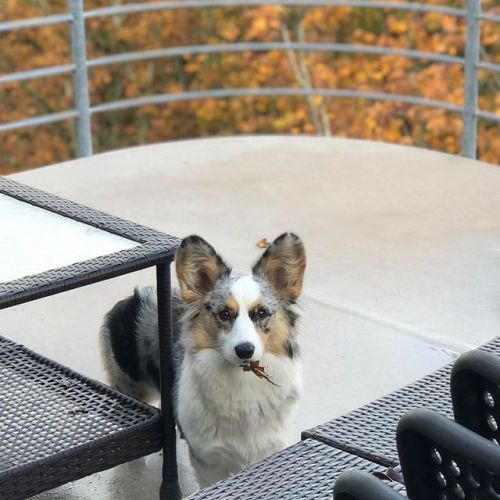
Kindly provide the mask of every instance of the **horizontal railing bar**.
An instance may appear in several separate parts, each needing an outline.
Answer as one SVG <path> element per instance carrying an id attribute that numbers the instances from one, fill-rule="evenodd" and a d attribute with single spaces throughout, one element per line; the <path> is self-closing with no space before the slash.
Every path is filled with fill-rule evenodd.
<path id="1" fill-rule="evenodd" d="M 492 112 L 482 111 L 483 110 L 478 110 L 477 112 L 477 116 L 484 119 L 497 122 L 498 123 L 500 123 L 500 115 L 498 115 Z"/>
<path id="2" fill-rule="evenodd" d="M 477 65 L 480 69 L 484 69 L 495 72 L 500 72 L 500 64 L 493 63 L 487 62 L 481 62 Z"/>
<path id="3" fill-rule="evenodd" d="M 179 101 L 187 101 L 208 98 L 255 97 L 290 96 L 318 96 L 344 98 L 357 98 L 378 101 L 384 100 L 444 109 L 455 112 L 463 112 L 463 107 L 455 104 L 423 98 L 403 95 L 374 92 L 368 92 L 337 89 L 327 89 L 313 88 L 309 89 L 297 88 L 239 88 L 235 89 L 216 89 L 201 91 L 190 91 L 177 93 L 154 95 L 115 101 L 91 107 L 91 112 L 95 114 L 109 111 L 113 111 L 146 105 L 157 104 Z"/>
<path id="4" fill-rule="evenodd" d="M 483 13 L 479 15 L 479 19 L 492 22 L 500 22 L 500 15 L 495 14 Z"/>
<path id="5" fill-rule="evenodd" d="M 107 65 L 183 55 L 187 54 L 191 55 L 196 54 L 251 51 L 291 50 L 302 51 L 326 51 L 346 53 L 358 53 L 372 55 L 387 55 L 463 65 L 463 58 L 449 55 L 409 50 L 361 45 L 316 43 L 302 43 L 296 42 L 284 43 L 278 42 L 267 43 L 250 42 L 244 43 L 187 46 L 153 50 L 125 53 L 98 58 L 88 61 L 88 67 L 97 67 Z M 70 73 L 76 68 L 73 64 L 69 64 L 13 73 L 0 76 L 0 84 Z M 495 72 L 500 72 L 500 64 L 485 62 L 481 62 L 477 67 Z"/>
<path id="6" fill-rule="evenodd" d="M 25 19 L 13 21 L 9 21 L 0 23 L 0 32 L 4 32 L 36 27 L 39 27 L 71 22 L 72 18 L 70 14 L 59 14 L 61 15 L 56 15 Z"/>
<path id="7" fill-rule="evenodd" d="M 217 89 L 202 91 L 192 91 L 177 93 L 155 95 L 116 101 L 95 106 L 90 109 L 93 114 L 132 108 L 145 105 L 158 104 L 180 101 L 187 101 L 208 98 L 257 97 L 296 96 L 315 96 L 365 99 L 377 101 L 384 101 L 401 102 L 406 104 L 443 109 L 448 111 L 462 113 L 464 107 L 455 104 L 418 97 L 378 92 L 367 92 L 337 89 L 322 89 L 282 88 L 240 88 L 238 89 Z M 490 112 L 478 110 L 477 115 L 483 119 L 500 122 L 500 116 Z"/>
<path id="8" fill-rule="evenodd" d="M 464 9 L 445 6 L 416 3 L 400 3 L 365 0 L 179 0 L 177 1 L 164 1 L 132 4 L 94 9 L 84 13 L 85 18 L 101 17 L 162 10 L 172 10 L 197 7 L 219 7 L 273 5 L 279 5 L 292 6 L 296 5 L 307 6 L 347 6 L 363 8 L 380 8 L 421 12 L 431 12 L 462 17 L 466 16 Z M 73 18 L 68 13 L 49 16 L 4 22 L 0 22 L 0 32 L 39 27 L 71 22 Z M 478 17 L 485 21 L 500 22 L 500 15 L 484 13 Z"/>
<path id="9" fill-rule="evenodd" d="M 139 3 L 94 9 L 84 13 L 84 18 L 91 18 L 163 10 L 173 10 L 187 8 L 205 7 L 258 6 L 262 5 L 309 6 L 313 7 L 324 6 L 347 6 L 365 8 L 380 8 L 421 12 L 433 12 L 462 17 L 466 16 L 464 9 L 438 5 L 431 5 L 419 3 L 400 3 L 366 0 L 179 0 L 175 1 L 163 1 L 144 3 Z M 12 21 L 0 22 L 0 32 L 39 27 L 71 22 L 73 18 L 68 14 L 58 14 L 60 15 L 45 16 Z M 482 20 L 500 22 L 500 15 L 484 13 L 479 16 Z"/>
<path id="10" fill-rule="evenodd" d="M 190 54 L 195 54 L 252 51 L 290 50 L 303 51 L 326 51 L 346 53 L 358 53 L 372 55 L 387 55 L 463 65 L 463 58 L 449 55 L 401 49 L 360 45 L 321 43 L 306 43 L 292 42 L 288 43 L 276 42 L 267 43 L 250 42 L 244 43 L 187 46 L 163 49 L 134 52 L 119 54 L 88 60 L 88 67 L 97 67 L 112 64 L 131 62 Z M 14 73 L 0 76 L 0 84 L 70 73 L 76 68 L 73 64 L 68 64 Z M 500 72 L 500 64 L 485 62 L 480 62 L 479 68 L 496 72 Z"/>
<path id="11" fill-rule="evenodd" d="M 277 42 L 262 43 L 258 42 L 247 42 L 245 43 L 237 43 L 206 45 L 195 45 L 117 54 L 94 59 L 88 61 L 88 67 L 95 67 L 112 64 L 184 55 L 231 52 L 254 51 L 269 51 L 273 50 L 282 51 L 290 50 L 303 51 L 323 51 L 349 53 L 360 53 L 374 55 L 389 55 L 417 59 L 421 59 L 454 64 L 463 64 L 463 58 L 450 55 L 394 48 L 334 43 L 309 43 L 291 42 L 287 43 Z"/>
<path id="12" fill-rule="evenodd" d="M 74 118 L 77 116 L 76 110 L 70 110 L 68 111 L 54 113 L 16 121 L 0 124 L 0 132 L 3 132 L 23 128 L 42 125 Z"/>
<path id="13" fill-rule="evenodd" d="M 433 5 L 418 3 L 397 3 L 385 1 L 365 0 L 178 0 L 176 1 L 162 1 L 143 3 L 136 3 L 111 7 L 100 8 L 88 11 L 84 13 L 85 18 L 121 15 L 148 11 L 171 10 L 190 8 L 217 7 L 229 7 L 271 5 L 300 6 L 308 6 L 312 7 L 323 6 L 328 7 L 345 6 L 365 8 L 382 8 L 396 10 L 401 10 L 419 12 L 430 12 L 439 13 L 461 17 L 465 17 L 465 10 L 463 9 L 439 5 Z"/>
<path id="14" fill-rule="evenodd" d="M 154 104 L 161 104 L 179 101 L 187 101 L 208 98 L 223 98 L 244 97 L 315 96 L 364 99 L 376 101 L 386 101 L 399 102 L 412 105 L 431 107 L 454 112 L 463 112 L 463 107 L 455 104 L 418 97 L 378 92 L 367 92 L 337 89 L 270 88 L 241 88 L 239 89 L 216 89 L 204 91 L 192 91 L 177 93 L 155 95 L 116 101 L 99 105 L 92 107 L 90 111 L 94 114 L 131 108 Z M 76 109 L 60 112 L 12 122 L 0 124 L 0 133 L 16 129 L 39 126 L 78 117 Z M 477 110 L 477 116 L 484 119 L 500 123 L 500 116 L 492 112 Z"/>
<path id="15" fill-rule="evenodd" d="M 62 74 L 71 73 L 76 67 L 72 64 L 68 64 L 66 65 L 62 65 L 43 68 L 32 70 L 13 73 L 4 75 L 0 75 L 0 84 L 2 84 L 27 80 L 43 77 L 52 76 Z"/>

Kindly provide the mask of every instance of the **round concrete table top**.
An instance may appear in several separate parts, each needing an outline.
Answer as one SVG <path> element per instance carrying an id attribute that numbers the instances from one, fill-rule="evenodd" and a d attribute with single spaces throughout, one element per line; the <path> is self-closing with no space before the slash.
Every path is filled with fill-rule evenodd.
<path id="1" fill-rule="evenodd" d="M 305 396 L 291 440 L 298 440 L 298 431 L 334 417 L 405 384 L 449 362 L 454 353 L 465 351 L 500 334 L 500 168 L 475 161 L 420 149 L 363 141 L 325 138 L 253 136 L 172 142 L 111 152 L 15 175 L 16 180 L 181 237 L 195 232 L 206 238 L 239 272 L 246 273 L 261 251 L 255 245 L 262 237 L 270 240 L 284 231 L 294 231 L 303 238 L 308 253 L 302 338 L 305 376 Z M 154 275 L 140 273 L 116 280 L 30 304 L 31 318 L 41 315 L 50 337 L 40 337 L 37 328 L 26 328 L 22 308 L 3 312 L 5 333 L 85 373 L 100 378 L 96 338 L 102 315 L 137 284 L 151 283 Z M 67 320 L 72 326 L 71 336 L 67 331 Z"/>

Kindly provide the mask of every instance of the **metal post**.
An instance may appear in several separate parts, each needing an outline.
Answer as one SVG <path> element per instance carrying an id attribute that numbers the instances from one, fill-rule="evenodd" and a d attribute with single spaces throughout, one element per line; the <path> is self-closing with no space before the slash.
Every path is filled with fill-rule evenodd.
<path id="1" fill-rule="evenodd" d="M 161 500 L 180 500 L 181 494 L 178 479 L 176 445 L 176 436 L 173 400 L 174 367 L 173 360 L 172 318 L 171 295 L 170 262 L 157 266 L 158 325 L 159 335 L 161 408 L 163 431 L 163 456 L 162 479 L 160 494 Z"/>
<path id="2" fill-rule="evenodd" d="M 83 0 L 68 0 L 70 12 L 72 17 L 71 32 L 72 59 L 75 66 L 74 79 L 74 86 L 75 104 L 78 115 L 76 121 L 77 143 L 77 153 L 79 157 L 90 156 L 92 153 L 92 140 L 90 110 L 86 49 L 85 24 L 83 12 Z"/>
<path id="3" fill-rule="evenodd" d="M 467 28 L 464 66 L 465 70 L 464 109 L 463 119 L 464 123 L 462 141 L 462 155 L 474 159 L 476 158 L 477 144 L 477 118 L 478 96 L 478 78 L 477 74 L 480 55 L 480 22 L 481 4 L 480 0 L 467 0 L 467 15 L 466 13 Z"/>

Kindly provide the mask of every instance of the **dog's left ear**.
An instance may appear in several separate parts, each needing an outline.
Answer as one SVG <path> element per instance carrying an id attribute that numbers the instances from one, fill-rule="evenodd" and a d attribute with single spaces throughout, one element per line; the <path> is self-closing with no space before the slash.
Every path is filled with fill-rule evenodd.
<path id="1" fill-rule="evenodd" d="M 281 297 L 291 300 L 298 298 L 302 291 L 303 279 L 306 263 L 305 250 L 302 242 L 299 237 L 292 233 L 284 233 L 275 240 L 266 250 L 262 256 L 252 268 L 253 276 L 266 278 Z"/>
<path id="2" fill-rule="evenodd" d="M 176 271 L 179 282 L 182 299 L 187 302 L 191 302 L 202 299 L 205 295 L 211 292 L 220 278 L 230 275 L 231 271 L 229 267 L 217 253 L 211 245 L 202 238 L 196 235 L 192 235 L 183 239 L 176 255 Z"/>

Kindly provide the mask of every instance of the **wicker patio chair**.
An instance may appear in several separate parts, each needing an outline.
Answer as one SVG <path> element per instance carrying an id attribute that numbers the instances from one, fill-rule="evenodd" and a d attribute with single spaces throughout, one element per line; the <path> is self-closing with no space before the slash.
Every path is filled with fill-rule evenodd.
<path id="1" fill-rule="evenodd" d="M 400 421 L 397 431 L 397 446 L 405 483 L 406 493 L 411 500 L 491 500 L 500 498 L 500 447 L 481 436 L 432 410 L 419 409 L 408 412 Z M 394 500 L 404 498 L 378 479 L 365 472 L 357 471 L 349 471 L 340 475 L 334 487 L 334 500 Z"/>
<path id="2" fill-rule="evenodd" d="M 451 378 L 451 392 L 455 421 L 482 436 L 493 441 L 497 444 L 500 442 L 500 359 L 494 355 L 478 350 L 474 350 L 460 356 L 453 368 Z"/>
<path id="3" fill-rule="evenodd" d="M 426 409 L 417 409 L 406 414 L 399 423 L 397 433 L 397 446 L 407 492 L 410 500 L 472 499 L 491 500 L 500 498 L 500 447 L 476 433 L 437 413 Z"/>

